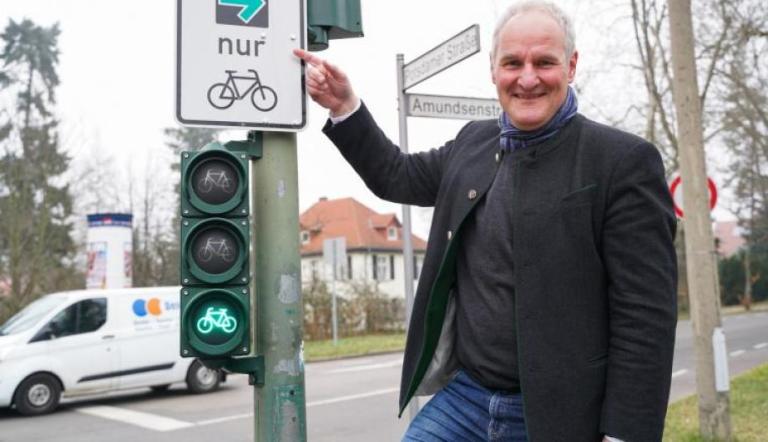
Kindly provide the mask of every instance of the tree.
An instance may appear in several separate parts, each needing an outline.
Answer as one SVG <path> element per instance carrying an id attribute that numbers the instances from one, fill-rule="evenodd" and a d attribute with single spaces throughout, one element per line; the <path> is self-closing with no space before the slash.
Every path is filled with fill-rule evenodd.
<path id="1" fill-rule="evenodd" d="M 166 187 L 159 186 L 155 178 L 161 175 L 154 164 L 146 167 L 147 174 L 137 202 L 139 216 L 135 216 L 133 241 L 134 285 L 139 286 L 174 285 L 179 283 L 179 231 L 180 215 L 178 210 L 180 186 L 180 152 L 186 150 L 196 150 L 215 140 L 219 131 L 205 128 L 174 127 L 164 129 L 167 138 L 166 145 L 172 152 L 174 158 L 169 165 L 174 173 L 173 191 L 170 198 Z M 169 218 L 168 213 L 163 211 L 161 207 L 172 207 L 173 215 Z M 129 193 L 134 194 L 134 189 Z"/>
<path id="2" fill-rule="evenodd" d="M 668 169 L 672 171 L 679 168 L 677 151 L 679 142 L 675 130 L 677 119 L 673 101 L 673 81 L 672 64 L 669 46 L 669 14 L 667 2 L 662 0 L 631 0 L 632 20 L 636 48 L 640 63 L 633 67 L 642 73 L 647 99 L 646 105 L 639 110 L 644 122 L 643 136 L 660 149 Z M 740 38 L 741 26 L 746 18 L 739 10 L 740 5 L 758 5 L 760 0 L 743 0 L 737 4 L 726 0 L 700 0 L 696 2 L 696 14 L 693 18 L 696 31 L 695 57 L 698 68 L 697 75 L 701 87 L 698 95 L 702 116 L 705 144 L 713 142 L 723 129 L 721 116 L 722 102 L 712 91 L 727 88 L 727 81 L 720 73 L 738 51 L 737 43 Z"/>
<path id="3" fill-rule="evenodd" d="M 176 212 L 168 181 L 163 180 L 160 169 L 165 166 L 156 162 L 154 157 L 143 169 L 144 177 L 142 185 L 138 189 L 134 188 L 132 180 L 130 188 L 131 211 L 134 215 L 133 230 L 133 284 L 138 287 L 149 286 L 175 285 L 179 284 L 178 246 L 178 238 L 174 237 L 171 223 L 172 213 Z"/>
<path id="4" fill-rule="evenodd" d="M 10 282 L 10 297 L 0 305 L 0 319 L 6 317 L 45 292 L 83 286 L 84 279 L 74 266 L 75 245 L 71 235 L 72 196 L 63 176 L 69 167 L 70 158 L 59 149 L 58 124 L 51 110 L 55 102 L 55 89 L 59 82 L 57 73 L 59 24 L 47 28 L 39 26 L 27 19 L 19 23 L 11 19 L 0 37 L 3 47 L 0 59 L 3 69 L 0 81 L 9 95 L 15 92 L 15 109 L 3 109 L 0 114 L 8 116 L 0 128 L 0 213 L 3 221 L 0 225 L 0 275 Z"/>
<path id="5" fill-rule="evenodd" d="M 695 41 L 690 0 L 669 0 L 671 56 L 673 71 L 672 80 L 677 121 L 677 137 L 679 141 L 679 159 L 682 179 L 688 184 L 684 187 L 686 236 L 685 240 L 687 277 L 690 290 L 691 312 L 694 328 L 696 363 L 696 375 L 699 409 L 699 425 L 701 437 L 708 439 L 731 440 L 731 431 L 728 392 L 716 387 L 714 358 L 715 332 L 721 326 L 719 306 L 719 287 L 717 283 L 717 270 L 708 204 L 701 104 L 697 75 L 694 45 Z"/>
<path id="6" fill-rule="evenodd" d="M 748 2 L 732 9 L 737 37 L 733 43 L 734 51 L 728 55 L 727 63 L 717 72 L 729 85 L 718 92 L 723 105 L 723 141 L 731 159 L 727 172 L 728 178 L 734 189 L 736 199 L 731 210 L 737 217 L 740 225 L 746 233 L 746 244 L 742 261 L 744 275 L 741 302 L 747 310 L 751 307 L 753 295 L 752 290 L 754 284 L 761 276 L 763 272 L 753 271 L 755 261 L 760 261 L 760 255 L 768 252 L 768 165 L 768 65 L 764 55 L 768 47 L 768 4 Z"/>

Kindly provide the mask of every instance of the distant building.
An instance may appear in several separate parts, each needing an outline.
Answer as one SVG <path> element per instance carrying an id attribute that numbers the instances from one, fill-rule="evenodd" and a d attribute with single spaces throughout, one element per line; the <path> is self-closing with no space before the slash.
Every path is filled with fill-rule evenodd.
<path id="1" fill-rule="evenodd" d="M 10 297 L 11 291 L 11 280 L 6 278 L 0 278 L 0 298 L 3 298 Z"/>
<path id="2" fill-rule="evenodd" d="M 323 264 L 323 240 L 344 237 L 346 242 L 347 263 L 342 263 L 342 271 L 338 278 L 343 292 L 346 282 L 352 281 L 367 282 L 378 282 L 378 289 L 394 297 L 404 297 L 404 285 L 403 242 L 402 225 L 394 213 L 379 214 L 352 198 L 330 200 L 322 198 L 300 215 L 300 227 L 302 282 L 305 286 L 311 282 L 313 278 L 330 282 L 330 269 Z M 427 242 L 412 234 L 412 241 L 414 252 L 414 276 L 417 280 L 420 274 Z"/>
<path id="3" fill-rule="evenodd" d="M 718 242 L 718 251 L 719 255 L 726 258 L 731 256 L 738 252 L 745 244 L 745 240 L 743 236 L 742 230 L 738 225 L 738 221 L 715 222 L 715 230 L 714 234 Z"/>

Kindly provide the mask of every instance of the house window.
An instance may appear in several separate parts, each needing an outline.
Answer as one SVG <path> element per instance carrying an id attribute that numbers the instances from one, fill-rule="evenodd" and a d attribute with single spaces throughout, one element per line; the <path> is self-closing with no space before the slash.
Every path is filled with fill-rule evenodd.
<path id="1" fill-rule="evenodd" d="M 373 280 L 378 280 L 377 267 L 377 255 L 373 254 L 375 255 L 372 255 L 372 270 Z"/>
<path id="2" fill-rule="evenodd" d="M 422 262 L 421 258 L 414 256 L 413 261 L 413 267 L 414 265 L 413 271 L 413 275 L 414 279 L 418 279 L 421 270 Z"/>
<path id="3" fill-rule="evenodd" d="M 390 274 L 390 263 L 387 256 L 375 255 L 374 278 L 379 281 L 383 281 L 387 279 Z"/>
<path id="4" fill-rule="evenodd" d="M 395 264 L 394 266 L 395 259 L 394 255 L 390 255 L 389 265 L 390 269 L 390 279 L 394 280 L 395 278 Z"/>
<path id="5" fill-rule="evenodd" d="M 310 240 L 310 235 L 308 231 L 304 230 L 301 232 L 300 239 L 301 237 L 301 244 L 308 244 Z"/>
<path id="6" fill-rule="evenodd" d="M 348 280 L 352 280 L 353 278 L 352 265 L 352 257 L 351 255 L 347 255 L 347 278 Z"/>
<path id="7" fill-rule="evenodd" d="M 389 227 L 387 230 L 387 239 L 390 240 L 397 240 L 398 238 L 397 232 L 397 228 L 395 227 Z"/>
<path id="8" fill-rule="evenodd" d="M 319 275 L 318 274 L 318 261 L 316 260 L 311 260 L 310 262 L 311 270 L 312 280 L 317 280 Z"/>

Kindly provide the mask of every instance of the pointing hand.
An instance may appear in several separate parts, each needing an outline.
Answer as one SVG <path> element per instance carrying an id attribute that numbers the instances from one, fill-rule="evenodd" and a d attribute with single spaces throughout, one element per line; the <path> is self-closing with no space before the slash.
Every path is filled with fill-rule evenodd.
<path id="1" fill-rule="evenodd" d="M 359 99 L 355 94 L 345 73 L 336 66 L 317 56 L 301 49 L 294 49 L 293 52 L 295 56 L 305 61 L 308 66 L 306 83 L 308 92 L 312 99 L 321 106 L 330 110 L 332 116 L 339 116 L 353 111 L 357 106 Z"/>

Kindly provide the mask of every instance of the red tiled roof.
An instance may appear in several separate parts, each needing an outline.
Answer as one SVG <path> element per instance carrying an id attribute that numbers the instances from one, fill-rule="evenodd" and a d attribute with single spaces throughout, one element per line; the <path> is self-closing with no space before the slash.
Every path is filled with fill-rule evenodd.
<path id="1" fill-rule="evenodd" d="M 310 239 L 309 243 L 301 245 L 301 255 L 323 253 L 323 240 L 342 236 L 346 238 L 346 249 L 402 250 L 403 245 L 401 224 L 394 213 L 379 214 L 352 198 L 344 198 L 332 200 L 321 199 L 300 215 L 300 228 L 310 232 Z M 412 243 L 415 251 L 426 251 L 426 241 L 412 234 Z M 387 229 L 390 225 L 398 229 L 398 240 L 387 240 Z"/>

